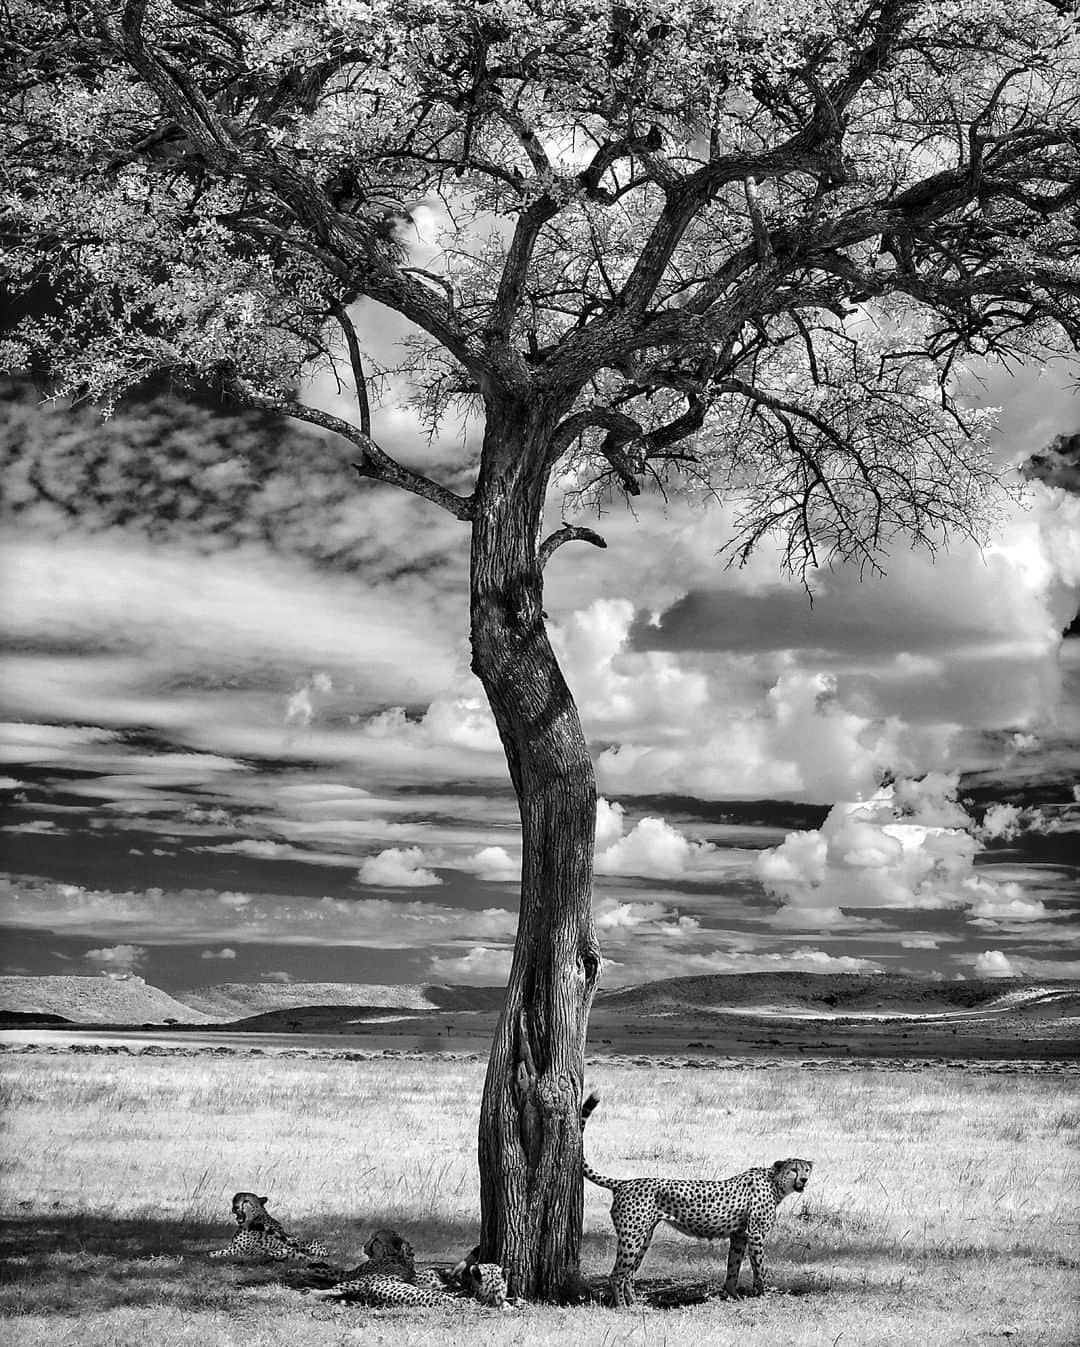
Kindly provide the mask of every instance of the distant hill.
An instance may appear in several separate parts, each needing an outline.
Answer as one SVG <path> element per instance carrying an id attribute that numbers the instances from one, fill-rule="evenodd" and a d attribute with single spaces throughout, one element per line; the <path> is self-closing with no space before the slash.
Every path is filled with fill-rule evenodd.
<path id="1" fill-rule="evenodd" d="M 250 1030 L 295 1031 L 299 1022 L 307 1032 L 348 1032 L 351 1024 L 385 1015 L 415 1016 L 418 1022 L 437 1023 L 449 1014 L 495 1015 L 503 1007 L 504 988 L 426 984 L 376 985 L 352 983 L 231 983 L 168 994 L 138 978 L 0 976 L 0 1015 L 58 1016 L 73 1023 L 138 1025 L 171 1021 L 192 1025 L 238 1025 Z M 594 1023 L 633 1021 L 663 1022 L 740 1013 L 759 1018 L 934 1016 L 960 1012 L 1048 1017 L 1080 1015 L 1080 981 L 1048 980 L 1037 984 L 1014 978 L 938 981 L 894 975 L 762 973 L 675 978 L 599 993 L 594 1003 Z"/>
<path id="2" fill-rule="evenodd" d="M 322 982 L 318 983 L 231 983 L 176 992 L 174 996 L 189 1007 L 224 1023 L 290 1009 L 344 1007 L 360 1010 L 375 1009 L 423 1011 L 440 1010 L 499 1010 L 506 992 L 501 988 L 415 984 L 390 985 Z"/>
<path id="3" fill-rule="evenodd" d="M 426 996 L 427 988 L 419 984 L 383 985 L 320 982 L 302 983 L 231 983 L 177 991 L 174 996 L 192 1010 L 217 1021 L 227 1022 L 275 1011 L 304 1007 L 328 1006 L 385 1007 L 431 1010 L 437 1004 Z"/>
<path id="4" fill-rule="evenodd" d="M 820 974 L 764 972 L 673 978 L 598 994 L 595 1003 L 596 1010 L 620 1010 L 641 1015 L 718 1010 L 775 1011 L 820 1015 L 911 1014 L 922 1015 L 1020 1004 L 1052 991 L 1080 993 L 1080 982 L 1056 979 L 1038 984 L 1019 978 L 967 979 L 960 981 L 941 981 L 896 975 Z"/>
<path id="5" fill-rule="evenodd" d="M 86 1024 L 160 1024 L 170 1020 L 188 1024 L 208 1023 L 209 1017 L 135 976 L 119 979 L 100 976 L 0 976 L 0 1011 L 55 1015 L 72 1022 Z"/>
<path id="6" fill-rule="evenodd" d="M 0 1009 L 0 1024 L 7 1028 L 20 1026 L 31 1027 L 72 1025 L 72 1021 L 61 1015 L 32 1011 L 26 1012 Z"/>

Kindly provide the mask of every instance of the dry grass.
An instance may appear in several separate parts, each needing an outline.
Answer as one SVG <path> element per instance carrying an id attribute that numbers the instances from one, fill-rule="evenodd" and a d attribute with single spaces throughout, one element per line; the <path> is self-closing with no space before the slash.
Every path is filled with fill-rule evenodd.
<path id="1" fill-rule="evenodd" d="M 791 1153 L 815 1159 L 814 1176 L 805 1196 L 785 1202 L 770 1252 L 775 1292 L 763 1301 L 721 1302 L 670 1310 L 520 1309 L 500 1315 L 470 1307 L 430 1313 L 335 1310 L 322 1319 L 272 1271 L 208 1264 L 201 1255 L 230 1236 L 229 1199 L 236 1188 L 269 1193 L 272 1211 L 299 1233 L 321 1236 L 346 1261 L 377 1225 L 392 1224 L 413 1241 L 423 1261 L 451 1260 L 473 1242 L 477 1222 L 474 1130 L 483 1066 L 439 1059 L 338 1062 L 300 1060 L 18 1055 L 4 1058 L 7 1129 L 2 1175 L 10 1261 L 1 1301 L 24 1347 L 155 1341 L 161 1347 L 243 1342 L 251 1347 L 313 1347 L 359 1340 L 374 1344 L 545 1344 L 791 1347 L 947 1347 L 957 1344 L 1065 1347 L 1080 1340 L 1076 1210 L 1080 1187 L 1077 1092 L 1065 1078 L 975 1074 L 959 1071 L 811 1073 L 792 1067 L 701 1072 L 646 1066 L 597 1068 L 589 1080 L 605 1097 L 586 1134 L 590 1156 L 603 1172 L 720 1176 Z M 721 1283 L 723 1250 L 659 1231 L 640 1278 Z M 607 1272 L 613 1252 L 606 1192 L 587 1186 L 584 1264 L 589 1273 Z"/>

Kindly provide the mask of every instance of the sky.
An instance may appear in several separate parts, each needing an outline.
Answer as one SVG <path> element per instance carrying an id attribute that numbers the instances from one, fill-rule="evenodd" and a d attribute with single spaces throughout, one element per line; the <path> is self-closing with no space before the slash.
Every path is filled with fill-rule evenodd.
<path id="1" fill-rule="evenodd" d="M 56 411 L 6 407 L 8 521 L 0 541 L 2 652 L 0 972 L 137 976 L 169 990 L 221 982 L 501 983 L 516 931 L 517 811 L 494 726 L 468 664 L 466 527 L 429 503 L 352 477 L 347 447 L 314 439 L 284 467 L 196 433 L 183 471 L 158 463 L 149 479 L 106 438 L 91 491 L 82 486 L 79 443 Z M 1080 639 L 1062 637 L 1080 607 L 1080 496 L 1052 472 L 1003 501 L 985 548 L 959 542 L 933 557 L 895 545 L 879 578 L 844 569 L 815 576 L 813 606 L 766 546 L 739 570 L 717 555 L 731 529 L 731 509 L 650 495 L 578 519 L 603 533 L 608 549 L 564 545 L 545 572 L 548 625 L 594 752 L 599 785 L 594 906 L 609 987 L 687 974 L 794 970 L 968 976 L 1080 977 L 1075 935 L 1080 889 Z M 1080 403 L 1063 370 L 988 375 L 970 398 L 1001 409 L 994 458 L 1011 470 L 1060 434 L 1080 430 Z M 373 432 L 388 451 L 446 481 L 454 477 L 477 427 L 449 427 L 433 442 L 392 404 L 377 413 Z M 312 399 L 341 411 L 334 389 L 315 387 Z M 548 519 L 571 518 L 554 488 Z"/>

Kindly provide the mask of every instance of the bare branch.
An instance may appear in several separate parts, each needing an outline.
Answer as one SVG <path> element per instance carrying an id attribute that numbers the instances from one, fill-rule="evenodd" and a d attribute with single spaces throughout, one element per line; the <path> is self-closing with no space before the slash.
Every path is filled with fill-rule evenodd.
<path id="1" fill-rule="evenodd" d="M 438 505 L 457 518 L 467 522 L 473 518 L 473 498 L 459 496 L 434 481 L 403 466 L 384 452 L 369 436 L 341 418 L 306 405 L 283 399 L 279 400 L 252 393 L 234 380 L 229 380 L 226 385 L 231 395 L 244 405 L 261 410 L 287 415 L 343 437 L 361 451 L 361 461 L 351 464 L 359 475 L 398 487 Z"/>
<path id="2" fill-rule="evenodd" d="M 360 432 L 369 439 L 371 435 L 371 423 L 370 406 L 361 352 L 355 328 L 345 308 L 340 302 L 335 300 L 330 307 L 345 337 L 353 376 L 360 417 Z"/>
<path id="3" fill-rule="evenodd" d="M 553 552 L 562 545 L 571 541 L 584 541 L 602 549 L 608 547 L 604 538 L 589 528 L 565 525 L 550 535 L 541 543 L 538 552 L 538 564 L 543 570 Z"/>

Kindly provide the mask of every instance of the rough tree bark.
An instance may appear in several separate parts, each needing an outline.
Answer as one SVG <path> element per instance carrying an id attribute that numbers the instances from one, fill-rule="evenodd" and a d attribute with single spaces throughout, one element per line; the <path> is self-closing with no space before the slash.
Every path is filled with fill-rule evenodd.
<path id="1" fill-rule="evenodd" d="M 552 1299 L 571 1293 L 577 1278 L 582 1206 L 579 1114 L 587 1020 L 600 969 L 600 955 L 590 908 L 597 791 L 591 759 L 575 705 L 557 663 L 544 626 L 539 533 L 554 417 L 550 409 L 507 402 L 489 405 L 472 535 L 471 616 L 473 668 L 484 685 L 503 743 L 522 819 L 522 866 L 519 926 L 505 1004 L 496 1030 L 482 1101 L 479 1141 L 482 1255 L 503 1262 L 512 1294 Z"/>

